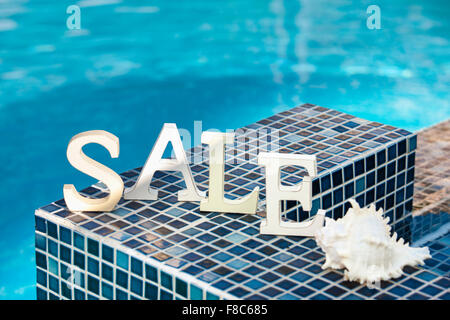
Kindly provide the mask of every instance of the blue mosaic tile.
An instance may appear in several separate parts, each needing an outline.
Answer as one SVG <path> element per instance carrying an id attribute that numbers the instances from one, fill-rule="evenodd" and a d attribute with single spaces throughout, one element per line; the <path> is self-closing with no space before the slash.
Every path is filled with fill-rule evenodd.
<path id="1" fill-rule="evenodd" d="M 130 201 L 122 199 L 112 213 L 98 214 L 68 211 L 63 200 L 57 201 L 36 211 L 36 248 L 37 294 L 38 299 L 283 299 L 445 299 L 448 286 L 449 247 L 450 241 L 447 234 L 429 243 L 432 257 L 424 267 L 412 268 L 401 279 L 385 282 L 381 288 L 371 289 L 343 279 L 343 270 L 322 270 L 324 255 L 313 239 L 308 238 L 259 235 L 259 226 L 264 207 L 255 216 L 200 212 L 198 203 L 176 202 L 176 192 L 184 185 L 180 175 L 167 172 L 156 172 L 151 185 L 159 190 L 159 199 L 155 201 Z M 313 180 L 313 211 L 304 211 L 296 201 L 283 201 L 284 218 L 300 221 L 310 218 L 319 209 L 326 209 L 328 216 L 337 219 L 348 209 L 348 199 L 354 197 L 363 205 L 374 203 L 385 210 L 395 231 L 407 241 L 416 241 L 448 222 L 448 212 L 437 215 L 411 218 L 416 141 L 416 136 L 404 130 L 361 119 L 333 110 L 309 104 L 305 104 L 245 127 L 240 134 L 246 136 L 250 145 L 249 158 L 237 161 L 246 150 L 237 133 L 237 141 L 225 167 L 227 180 L 225 193 L 232 198 L 247 194 L 257 185 L 261 189 L 260 198 L 265 199 L 264 175 L 256 160 L 258 141 L 252 134 L 258 129 L 270 131 L 267 144 L 273 144 L 281 152 L 313 154 L 317 155 L 319 176 Z M 208 167 L 206 163 L 193 163 L 191 167 L 199 189 L 206 190 L 208 186 Z M 284 168 L 282 172 L 283 184 L 292 185 L 301 181 L 306 171 L 300 168 Z M 93 198 L 105 196 L 105 187 L 100 183 L 82 191 Z M 126 186 L 134 184 L 141 167 L 121 174 Z M 187 151 L 188 157 L 194 158 L 205 151 L 203 145 Z M 68 287 L 69 280 L 76 282 Z"/>

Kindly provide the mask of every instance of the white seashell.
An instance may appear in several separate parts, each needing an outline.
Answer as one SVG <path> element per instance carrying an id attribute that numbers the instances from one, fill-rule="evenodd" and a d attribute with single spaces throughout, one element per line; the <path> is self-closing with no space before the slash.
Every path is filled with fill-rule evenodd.
<path id="1" fill-rule="evenodd" d="M 369 207 L 361 209 L 357 202 L 351 198 L 351 207 L 344 217 L 337 220 L 326 218 L 325 226 L 315 233 L 316 242 L 326 254 L 326 260 L 322 268 L 346 269 L 344 276 L 346 280 L 357 281 L 370 287 L 381 280 L 386 280 L 403 275 L 402 268 L 408 265 L 414 266 L 418 264 L 422 265 L 425 259 L 431 258 L 428 247 L 418 248 L 411 247 L 401 239 L 397 240 L 397 234 L 390 235 L 391 228 L 388 224 L 389 218 L 382 219 L 383 209 L 376 210 L 373 204 Z"/>

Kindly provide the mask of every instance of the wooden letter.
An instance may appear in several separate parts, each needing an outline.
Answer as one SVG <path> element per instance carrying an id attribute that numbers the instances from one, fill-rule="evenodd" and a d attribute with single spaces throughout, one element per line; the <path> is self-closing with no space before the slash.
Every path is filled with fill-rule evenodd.
<path id="1" fill-rule="evenodd" d="M 259 187 L 256 187 L 251 193 L 240 199 L 234 200 L 224 198 L 224 181 L 225 143 L 232 143 L 235 135 L 231 133 L 209 132 L 204 132 L 201 137 L 201 142 L 209 145 L 209 189 L 208 198 L 201 201 L 200 206 L 200 211 L 209 211 L 229 213 L 256 214 L 256 211 L 259 191 Z"/>
<path id="2" fill-rule="evenodd" d="M 261 152 L 258 156 L 258 164 L 262 165 L 266 167 L 266 219 L 261 221 L 260 230 L 261 234 L 300 236 L 313 236 L 316 231 L 323 226 L 325 210 L 320 210 L 312 221 L 302 222 L 289 222 L 281 220 L 281 213 L 280 200 L 295 200 L 300 202 L 303 210 L 310 211 L 312 204 L 312 177 L 317 176 L 317 166 L 315 156 L 294 154 L 272 153 Z M 281 185 L 280 167 L 294 165 L 303 167 L 307 170 L 309 175 L 303 177 L 303 181 L 299 184 L 294 186 L 289 186 Z"/>
<path id="3" fill-rule="evenodd" d="M 92 199 L 81 196 L 77 191 L 74 185 L 70 184 L 65 184 L 63 188 L 64 198 L 68 209 L 72 211 L 89 211 L 96 212 L 111 211 L 121 198 L 124 187 L 121 177 L 111 169 L 92 159 L 85 155 L 82 149 L 83 146 L 90 143 L 96 143 L 101 145 L 108 150 L 112 158 L 117 158 L 119 155 L 119 139 L 114 135 L 108 132 L 101 130 L 94 130 L 81 133 L 73 137 L 70 141 L 67 150 L 67 157 L 71 165 L 78 170 L 103 182 L 111 192 L 107 197 L 100 199 Z"/>
<path id="4" fill-rule="evenodd" d="M 175 123 L 165 123 L 161 132 L 134 186 L 126 190 L 124 196 L 125 199 L 157 200 L 158 196 L 158 190 L 150 188 L 150 183 L 156 171 L 180 171 L 184 177 L 187 188 L 178 192 L 178 201 L 199 201 L 204 198 L 205 193 L 198 190 L 192 175 L 179 133 Z M 161 159 L 169 142 L 171 142 L 175 153 L 176 159 Z"/>

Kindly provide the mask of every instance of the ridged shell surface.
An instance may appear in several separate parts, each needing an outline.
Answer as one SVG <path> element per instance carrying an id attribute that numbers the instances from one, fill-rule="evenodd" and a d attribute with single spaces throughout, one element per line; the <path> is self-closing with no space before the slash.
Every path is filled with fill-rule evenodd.
<path id="1" fill-rule="evenodd" d="M 425 259 L 431 258 L 428 247 L 420 248 L 411 247 L 401 239 L 397 239 L 397 234 L 390 235 L 391 228 L 388 224 L 390 218 L 383 218 L 383 209 L 376 210 L 373 204 L 369 207 L 361 208 L 355 200 L 351 199 L 351 207 L 343 218 L 336 220 L 326 218 L 324 227 L 316 233 L 316 242 L 326 254 L 326 260 L 322 268 L 345 269 L 345 280 L 357 281 L 370 287 L 380 281 L 398 277 L 403 274 L 402 269 L 407 265 L 413 266 L 423 264 Z"/>

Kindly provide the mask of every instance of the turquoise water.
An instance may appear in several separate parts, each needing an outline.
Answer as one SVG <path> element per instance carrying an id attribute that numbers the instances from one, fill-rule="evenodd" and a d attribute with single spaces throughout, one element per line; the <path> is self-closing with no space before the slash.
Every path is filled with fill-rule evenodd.
<path id="1" fill-rule="evenodd" d="M 120 172 L 143 164 L 164 122 L 176 122 L 178 127 L 193 130 L 194 120 L 201 120 L 203 129 L 216 128 L 221 130 L 243 126 L 304 102 L 330 107 L 361 117 L 415 131 L 450 117 L 450 5 L 447 0 L 363 1 L 274 0 L 218 1 L 206 0 L 174 1 L 67 0 L 53 1 L 0 0 L 0 131 L 1 147 L 0 170 L 1 177 L 0 226 L 0 299 L 35 298 L 33 209 L 62 197 L 62 184 L 73 183 L 81 189 L 95 181 L 70 167 L 65 157 L 67 143 L 73 135 L 86 130 L 99 129 L 109 130 L 120 138 L 120 159 L 110 159 L 103 148 L 93 146 L 87 150 L 102 162 Z M 375 2 L 381 8 L 381 30 L 369 30 L 366 25 L 366 8 Z M 68 31 L 66 9 L 71 3 L 81 6 L 81 30 Z"/>

